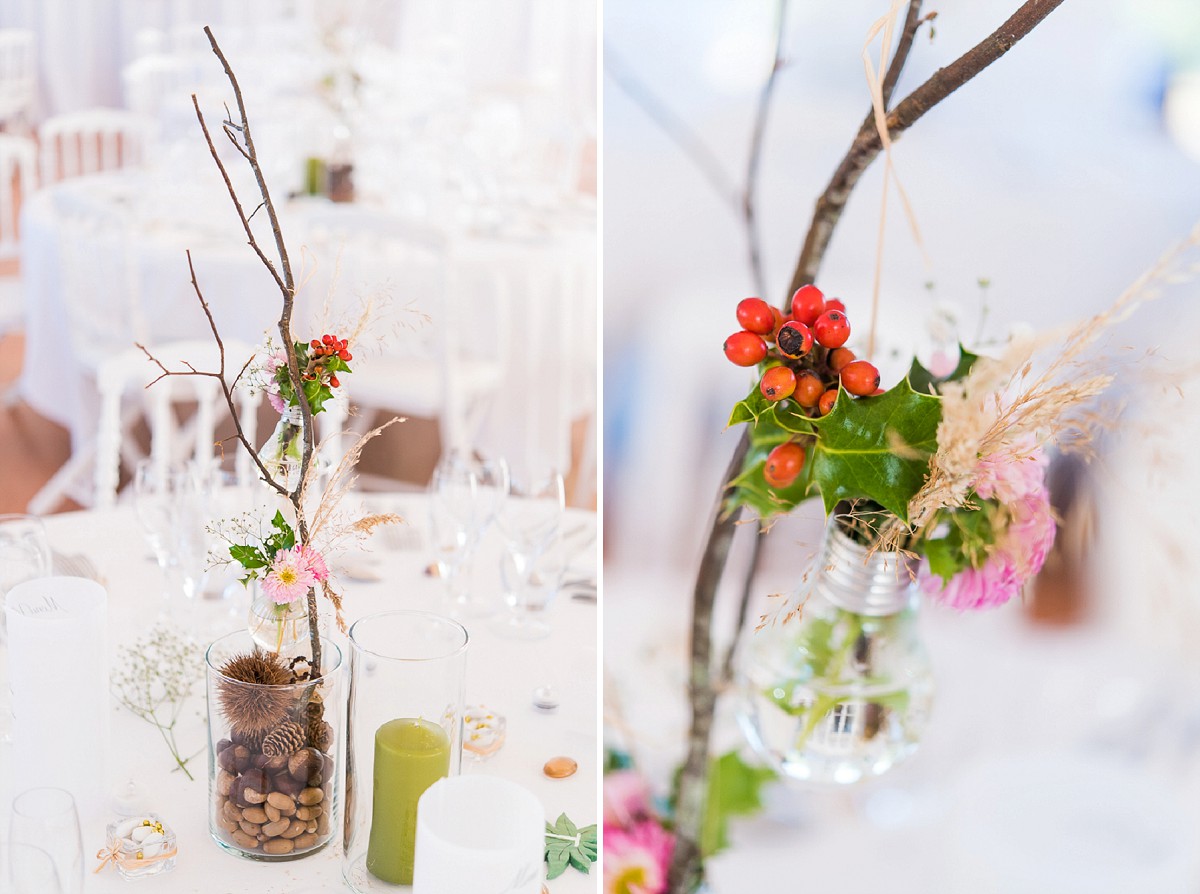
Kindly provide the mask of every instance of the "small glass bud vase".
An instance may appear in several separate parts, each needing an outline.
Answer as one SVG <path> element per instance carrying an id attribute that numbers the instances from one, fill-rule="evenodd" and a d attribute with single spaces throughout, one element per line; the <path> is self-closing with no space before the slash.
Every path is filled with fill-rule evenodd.
<path id="1" fill-rule="evenodd" d="M 915 751 L 929 714 L 933 690 L 932 672 L 916 624 L 916 598 L 911 561 L 899 553 L 869 548 L 843 531 L 836 519 L 830 519 L 823 548 L 810 571 L 799 618 L 778 622 L 760 631 L 749 631 L 740 646 L 736 674 L 739 693 L 738 720 L 752 747 L 785 777 L 809 782 L 847 784 L 884 773 Z"/>
<path id="2" fill-rule="evenodd" d="M 451 619 L 425 612 L 391 611 L 362 618 L 351 627 L 352 679 L 350 690 L 350 724 L 347 729 L 347 788 L 343 875 L 349 887 L 357 893 L 388 891 L 413 884 L 417 827 L 417 804 L 423 793 L 438 780 L 461 772 L 464 705 L 464 677 L 468 637 L 466 629 Z"/>
<path id="3" fill-rule="evenodd" d="M 299 474 L 303 450 L 303 418 L 301 408 L 297 405 L 286 407 L 272 434 L 260 452 L 260 457 L 267 470 L 290 490 L 294 490 L 299 483 Z"/>
<path id="4" fill-rule="evenodd" d="M 310 652 L 310 629 L 307 600 L 302 598 L 283 604 L 276 603 L 266 594 L 258 581 L 250 581 L 247 585 L 250 589 L 252 597 L 248 618 L 248 632 L 258 647 L 289 659 Z M 319 626 L 320 631 L 324 632 L 324 626 Z"/>
<path id="5" fill-rule="evenodd" d="M 209 831 L 216 843 L 228 852 L 255 861 L 279 861 L 295 859 L 322 849 L 331 839 L 340 822 L 340 733 L 344 720 L 344 676 L 341 650 L 329 640 L 321 640 L 321 674 L 310 673 L 308 661 L 287 661 L 264 651 L 243 631 L 217 639 L 206 652 L 209 747 Z"/>

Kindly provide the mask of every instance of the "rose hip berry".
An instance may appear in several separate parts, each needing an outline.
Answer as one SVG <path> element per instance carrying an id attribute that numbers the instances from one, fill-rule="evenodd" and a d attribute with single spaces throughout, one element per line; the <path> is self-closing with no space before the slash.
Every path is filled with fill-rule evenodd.
<path id="1" fill-rule="evenodd" d="M 818 404 L 818 411 L 821 416 L 827 415 L 833 408 L 838 396 L 838 391 L 835 389 L 829 389 L 820 396 Z"/>
<path id="2" fill-rule="evenodd" d="M 803 468 L 806 458 L 804 449 L 798 444 L 794 442 L 787 442 L 777 446 L 769 453 L 764 470 L 764 478 L 770 486 L 778 488 L 786 487 L 794 482 Z"/>
<path id="3" fill-rule="evenodd" d="M 831 350 L 828 356 L 827 361 L 829 367 L 835 374 L 840 373 L 845 366 L 857 359 L 853 351 L 844 347 Z"/>
<path id="4" fill-rule="evenodd" d="M 331 376 L 329 381 L 329 385 L 334 388 L 340 387 L 340 382 L 336 376 Z"/>
<path id="5" fill-rule="evenodd" d="M 767 351 L 767 345 L 760 335 L 746 330 L 742 330 L 728 337 L 724 343 L 724 352 L 728 359 L 736 365 L 747 367 L 756 365 L 765 358 Z"/>
<path id="6" fill-rule="evenodd" d="M 795 386 L 792 396 L 802 407 L 809 408 L 816 407 L 825 387 L 819 376 L 810 370 L 803 370 L 795 378 Z"/>
<path id="7" fill-rule="evenodd" d="M 864 360 L 856 360 L 846 365 L 841 371 L 840 378 L 842 386 L 850 393 L 857 396 L 865 396 L 872 395 L 880 385 L 880 373 L 874 365 Z"/>
<path id="8" fill-rule="evenodd" d="M 764 373 L 760 382 L 760 391 L 767 400 L 774 401 L 782 400 L 792 395 L 796 385 L 796 375 L 788 366 L 776 366 L 769 369 Z"/>
<path id="9" fill-rule="evenodd" d="M 848 339 L 850 334 L 850 326 L 847 318 L 841 311 L 832 310 L 823 313 L 816 320 L 813 326 L 813 331 L 818 343 L 827 348 L 833 349 L 842 347 Z"/>
<path id="10" fill-rule="evenodd" d="M 844 303 L 840 299 L 834 298 L 826 301 L 824 307 L 824 311 L 837 310 L 844 314 L 846 310 Z"/>
<path id="11" fill-rule="evenodd" d="M 804 285 L 794 293 L 791 304 L 792 317 L 809 326 L 825 311 L 825 303 L 823 294 L 815 285 Z"/>
<path id="12" fill-rule="evenodd" d="M 738 302 L 736 313 L 738 323 L 745 329 L 760 335 L 766 335 L 772 333 L 775 328 L 775 322 L 770 305 L 760 298 L 750 297 Z"/>
<path id="13" fill-rule="evenodd" d="M 811 350 L 813 343 L 813 332 L 805 323 L 793 319 L 782 326 L 776 336 L 776 342 L 780 352 L 789 357 L 794 358 L 802 357 Z"/>

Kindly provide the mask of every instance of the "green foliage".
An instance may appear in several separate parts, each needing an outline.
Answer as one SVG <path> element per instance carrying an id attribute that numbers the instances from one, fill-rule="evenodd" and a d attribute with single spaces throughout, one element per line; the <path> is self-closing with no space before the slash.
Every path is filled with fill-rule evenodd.
<path id="1" fill-rule="evenodd" d="M 915 393 L 906 379 L 880 396 L 853 399 L 843 389 L 830 414 L 816 421 L 818 435 L 809 459 L 813 481 L 820 492 L 827 516 L 841 500 L 867 498 L 903 520 L 907 520 L 908 503 L 924 483 L 928 467 L 928 458 L 936 449 L 937 428 L 941 418 L 941 400 L 935 396 Z"/>
<path id="2" fill-rule="evenodd" d="M 926 394 L 931 393 L 936 394 L 940 390 L 938 386 L 948 382 L 958 381 L 966 377 L 975 362 L 980 357 L 966 349 L 960 344 L 959 349 L 960 354 L 957 366 L 950 374 L 944 377 L 936 377 L 915 358 L 907 376 L 908 381 L 915 392 Z"/>
<path id="3" fill-rule="evenodd" d="M 272 533 L 262 540 L 260 544 L 231 544 L 229 550 L 231 558 L 247 570 L 247 574 L 240 580 L 244 584 L 259 577 L 259 569 L 269 567 L 279 551 L 294 548 L 296 540 L 295 531 L 286 520 L 281 511 L 277 511 L 271 521 Z"/>
<path id="4" fill-rule="evenodd" d="M 995 538 L 994 516 L 999 510 L 999 504 L 993 500 L 986 501 L 976 497 L 974 501 L 976 507 L 943 511 L 939 517 L 946 522 L 946 533 L 936 539 L 925 539 L 921 545 L 921 551 L 928 559 L 931 572 L 947 582 L 967 567 L 978 566 L 989 552 Z"/>
<path id="5" fill-rule="evenodd" d="M 711 761 L 710 765 L 704 822 L 701 834 L 701 852 L 707 858 L 728 847 L 728 828 L 730 817 L 750 815 L 762 809 L 761 793 L 764 786 L 777 778 L 773 769 L 752 766 L 744 762 L 737 751 L 731 751 Z"/>
<path id="6" fill-rule="evenodd" d="M 545 858 L 548 865 L 547 879 L 552 880 L 563 874 L 569 865 L 586 874 L 589 873 L 590 864 L 596 862 L 598 855 L 597 828 L 595 824 L 579 829 L 563 812 L 554 824 L 546 823 Z"/>
<path id="7" fill-rule="evenodd" d="M 302 375 L 307 372 L 315 374 L 315 378 L 303 381 L 303 389 L 312 413 L 316 414 L 322 412 L 326 404 L 333 396 L 333 391 L 328 382 L 329 376 L 353 372 L 345 361 L 341 360 L 336 354 L 317 358 L 312 357 L 309 343 L 294 342 L 298 368 Z M 275 380 L 279 387 L 281 397 L 289 406 L 295 406 L 299 403 L 286 365 L 282 365 L 275 371 Z M 324 369 L 320 372 L 316 372 L 320 368 Z"/>
<path id="8" fill-rule="evenodd" d="M 855 399 L 842 390 L 833 410 L 826 417 L 811 419 L 792 401 L 768 402 L 756 388 L 733 408 L 729 424 L 751 424 L 751 446 L 740 474 L 734 479 L 726 505 L 727 512 L 746 505 L 765 518 L 789 512 L 805 499 L 818 493 L 822 496 L 827 515 L 840 500 L 865 498 L 874 501 L 885 510 L 906 520 L 908 503 L 923 484 L 928 468 L 928 457 L 936 448 L 937 428 L 941 418 L 940 398 L 914 391 L 906 379 L 883 395 Z M 762 475 L 769 450 L 790 439 L 798 440 L 806 449 L 807 461 L 800 477 L 785 489 L 768 487 Z"/>

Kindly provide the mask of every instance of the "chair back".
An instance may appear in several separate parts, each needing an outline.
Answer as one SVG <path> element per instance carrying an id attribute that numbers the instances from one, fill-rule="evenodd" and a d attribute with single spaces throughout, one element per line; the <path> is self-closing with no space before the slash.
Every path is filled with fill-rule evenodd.
<path id="1" fill-rule="evenodd" d="M 0 134 L 0 262 L 17 257 L 20 249 L 18 219 L 20 201 L 28 199 L 34 189 L 36 161 L 36 146 L 32 140 L 8 134 Z"/>
<path id="2" fill-rule="evenodd" d="M 205 462 L 223 454 L 215 442 L 218 420 L 226 417 L 227 407 L 218 380 L 209 376 L 167 376 L 156 382 L 163 372 L 137 347 L 110 356 L 101 363 L 96 377 L 102 408 L 97 432 L 93 505 L 100 508 L 111 506 L 116 500 L 125 427 L 122 422 L 126 404 L 140 405 L 150 428 L 150 458 L 163 469 L 172 463 L 192 459 Z M 185 371 L 188 364 L 201 371 L 217 371 L 220 359 L 217 346 L 211 339 L 196 339 L 148 346 L 149 351 L 171 371 Z M 257 414 L 262 395 L 240 385 L 234 393 L 244 434 L 253 445 L 258 445 Z M 254 351 L 246 344 L 228 340 L 224 344 L 227 378 L 232 382 Z M 249 455 L 232 441 L 227 449 L 234 451 L 237 480 L 244 484 L 254 480 L 256 474 Z M 196 406 L 186 424 L 181 424 L 180 404 Z"/>
<path id="3" fill-rule="evenodd" d="M 35 43 L 35 34 L 32 30 L 16 29 L 0 29 L 0 123 L 9 124 L 15 121 L 28 126 L 32 116 L 37 90 Z"/>
<path id="4" fill-rule="evenodd" d="M 41 148 L 41 184 L 47 185 L 72 177 L 141 165 L 144 145 L 150 128 L 148 121 L 138 113 L 116 109 L 91 109 L 56 116 L 46 120 L 40 128 Z"/>

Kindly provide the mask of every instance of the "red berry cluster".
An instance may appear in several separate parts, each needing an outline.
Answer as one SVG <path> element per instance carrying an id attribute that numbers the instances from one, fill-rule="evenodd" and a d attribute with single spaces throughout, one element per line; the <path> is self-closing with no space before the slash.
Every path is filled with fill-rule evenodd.
<path id="1" fill-rule="evenodd" d="M 753 366 L 765 361 L 769 363 L 760 380 L 760 393 L 769 401 L 793 400 L 808 416 L 822 417 L 831 411 L 838 396 L 838 382 L 852 396 L 868 396 L 881 393 L 879 372 L 873 364 L 859 359 L 845 346 L 851 331 L 842 301 L 826 298 L 815 285 L 805 285 L 794 293 L 787 316 L 757 297 L 745 298 L 737 305 L 737 318 L 743 329 L 727 338 L 723 347 L 728 360 L 740 366 Z M 764 477 L 772 487 L 784 487 L 796 480 L 807 458 L 802 444 L 790 440 L 774 449 L 768 457 Z"/>
<path id="2" fill-rule="evenodd" d="M 344 363 L 348 363 L 354 357 L 348 349 L 348 340 L 340 339 L 331 334 L 324 334 L 321 339 L 311 339 L 310 346 L 312 351 L 307 370 L 304 374 L 304 378 L 309 381 L 324 377 L 328 358 L 336 357 Z M 328 384 L 335 389 L 341 385 L 335 373 L 331 374 L 328 379 Z"/>

